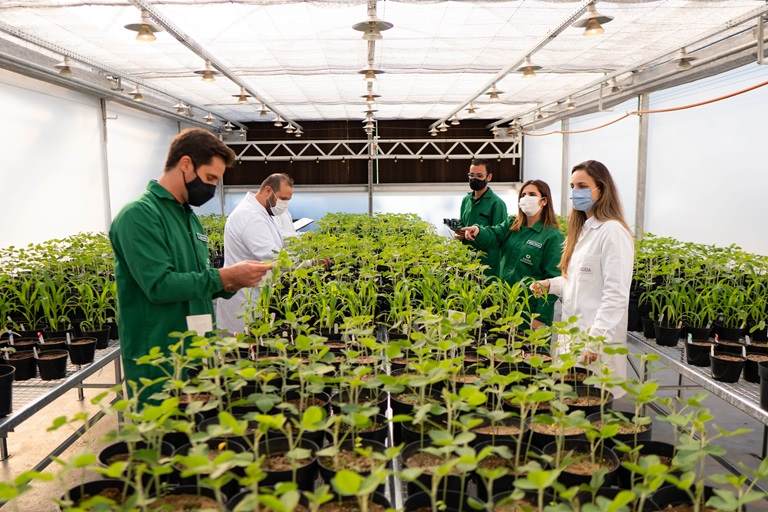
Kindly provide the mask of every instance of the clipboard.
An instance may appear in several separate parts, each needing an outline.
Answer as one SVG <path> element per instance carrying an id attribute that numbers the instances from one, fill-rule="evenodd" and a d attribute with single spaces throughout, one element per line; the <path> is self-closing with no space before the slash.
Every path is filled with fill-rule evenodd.
<path id="1" fill-rule="evenodd" d="M 298 231 L 305 228 L 314 222 L 314 219 L 305 218 L 301 218 L 293 222 L 293 225 L 294 229 Z"/>

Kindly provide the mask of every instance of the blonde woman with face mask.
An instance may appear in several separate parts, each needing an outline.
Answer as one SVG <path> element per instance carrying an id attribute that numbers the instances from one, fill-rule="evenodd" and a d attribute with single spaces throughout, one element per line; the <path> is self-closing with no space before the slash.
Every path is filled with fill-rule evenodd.
<path id="1" fill-rule="evenodd" d="M 472 226 L 464 229 L 464 236 L 469 240 L 475 240 L 478 248 L 485 250 L 498 249 L 500 254 L 499 277 L 510 283 L 515 283 L 527 278 L 537 280 L 545 279 L 561 275 L 558 266 L 561 259 L 563 240 L 552 205 L 550 187 L 542 180 L 528 180 L 520 189 L 517 215 L 508 218 L 500 224 L 488 227 Z M 532 298 L 531 310 L 535 317 L 532 321 L 533 328 L 553 321 L 555 297 Z"/>
<path id="2" fill-rule="evenodd" d="M 605 338 L 605 343 L 614 346 L 625 346 L 629 296 L 634 260 L 634 241 L 626 223 L 616 187 L 608 169 L 598 161 L 591 160 L 576 165 L 571 172 L 571 196 L 573 208 L 569 216 L 567 238 L 560 267 L 562 276 L 540 281 L 530 286 L 536 295 L 560 296 L 563 304 L 563 318 L 578 317 L 578 326 L 593 336 Z M 607 354 L 596 346 L 589 346 L 579 352 L 582 366 L 591 367 L 598 361 L 610 367 L 616 377 L 626 379 L 627 355 Z M 571 341 L 568 336 L 560 335 L 553 348 L 553 355 L 575 351 L 569 345 Z M 612 391 L 617 398 L 625 393 L 620 387 Z"/>

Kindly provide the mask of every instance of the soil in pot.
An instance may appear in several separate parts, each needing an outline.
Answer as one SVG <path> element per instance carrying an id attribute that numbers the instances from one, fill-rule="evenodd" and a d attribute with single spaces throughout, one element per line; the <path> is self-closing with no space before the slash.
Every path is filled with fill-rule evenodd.
<path id="1" fill-rule="evenodd" d="M 530 422 L 528 426 L 530 433 L 530 443 L 534 446 L 540 449 L 553 442 L 556 436 L 562 436 L 568 439 L 585 439 L 585 434 L 583 429 L 579 427 L 570 427 L 555 425 L 551 425 L 534 422 Z"/>
<path id="2" fill-rule="evenodd" d="M 637 425 L 633 423 L 634 413 L 619 411 L 606 411 L 604 416 L 608 421 L 608 423 L 619 423 L 619 432 L 612 438 L 607 441 L 610 443 L 620 441 L 625 444 L 631 445 L 640 444 L 651 439 L 652 425 Z M 597 428 L 601 428 L 603 424 L 603 419 L 600 412 L 587 416 L 587 420 Z"/>
<path id="3" fill-rule="evenodd" d="M 0 364 L 0 417 L 6 416 L 12 412 L 12 397 L 13 383 L 16 370 L 14 366 L 4 364 Z"/>
<path id="4" fill-rule="evenodd" d="M 371 419 L 371 424 L 366 427 L 358 428 L 354 429 L 345 423 L 342 423 L 340 430 L 344 435 L 348 433 L 354 438 L 359 437 L 363 439 L 376 441 L 382 443 L 384 443 L 388 435 L 388 420 L 386 416 L 380 414 Z"/>
<path id="5" fill-rule="evenodd" d="M 15 380 L 20 381 L 28 380 L 37 376 L 37 365 L 33 352 L 18 352 L 9 355 L 6 363 L 16 368 L 15 376 Z"/>
<path id="6" fill-rule="evenodd" d="M 521 469 L 531 460 L 540 459 L 541 455 L 540 450 L 527 444 L 521 446 L 519 457 L 519 463 L 515 465 L 515 457 L 517 454 L 517 441 L 511 440 L 498 440 L 493 446 L 505 446 L 509 451 L 512 456 L 508 459 L 494 453 L 488 456 L 478 463 L 478 468 L 486 469 L 507 468 L 509 473 L 495 480 L 492 487 L 497 490 L 514 488 L 514 483 L 517 478 L 521 477 L 524 473 Z M 476 471 L 472 475 L 477 491 L 477 496 L 483 501 L 487 501 L 488 495 L 485 482 Z M 476 450 L 478 452 L 493 443 L 488 442 L 477 445 Z"/>
<path id="7" fill-rule="evenodd" d="M 259 445 L 258 453 L 264 456 L 262 468 L 267 474 L 261 485 L 272 485 L 282 482 L 295 482 L 300 490 L 305 490 L 309 491 L 313 489 L 318 470 L 315 454 L 319 449 L 316 444 L 306 439 L 301 440 L 297 445 L 301 448 L 309 450 L 312 454 L 311 458 L 301 459 L 294 459 L 287 456 L 290 446 L 287 439 L 283 437 L 279 437 L 262 441 Z"/>
<path id="8" fill-rule="evenodd" d="M 93 362 L 95 354 L 97 340 L 94 338 L 79 338 L 71 341 L 68 347 L 70 358 L 73 364 L 80 365 L 88 364 Z"/>
<path id="9" fill-rule="evenodd" d="M 118 504 L 122 504 L 132 489 L 126 483 L 121 480 L 113 479 L 104 479 L 83 483 L 71 488 L 62 499 L 71 501 L 76 508 L 81 503 L 92 498 L 99 497 L 107 498 Z"/>
<path id="10" fill-rule="evenodd" d="M 45 338 L 45 343 L 39 344 L 37 347 L 38 351 L 57 350 L 67 350 L 66 338 Z"/>
<path id="11" fill-rule="evenodd" d="M 92 331 L 84 330 L 83 331 L 81 327 L 81 333 L 83 337 L 96 339 L 96 349 L 104 349 L 108 347 L 108 343 L 110 338 L 110 329 L 108 328 L 99 329 Z"/>
<path id="12" fill-rule="evenodd" d="M 619 459 L 612 449 L 604 447 L 601 452 L 595 456 L 593 460 L 590 454 L 590 445 L 587 441 L 575 440 L 565 440 L 563 444 L 563 455 L 569 458 L 569 464 L 565 466 L 558 480 L 566 486 L 571 486 L 589 483 L 594 473 L 599 470 L 608 470 L 603 485 L 610 485 L 616 478 L 620 464 Z M 543 453 L 554 458 L 557 451 L 557 443 L 552 442 L 543 449 Z"/>
<path id="13" fill-rule="evenodd" d="M 676 347 L 680 338 L 681 329 L 677 327 L 673 327 L 657 324 L 655 324 L 655 330 L 656 344 L 660 346 Z"/>
<path id="14" fill-rule="evenodd" d="M 39 345 L 39 339 L 35 337 L 25 337 L 14 339 L 13 348 L 18 352 L 32 352 L 33 348 Z"/>
<path id="15" fill-rule="evenodd" d="M 191 493 L 185 493 L 181 494 L 174 494 L 166 495 L 156 499 L 148 508 L 151 510 L 156 510 L 166 512 L 188 512 L 202 510 L 210 510 L 223 511 L 227 510 L 211 497 L 198 495 Z"/>
<path id="16" fill-rule="evenodd" d="M 703 367 L 710 366 L 710 354 L 712 343 L 703 341 L 685 342 L 686 356 L 686 360 L 688 364 L 695 366 Z"/>
<path id="17" fill-rule="evenodd" d="M 711 371 L 714 379 L 722 382 L 733 383 L 738 382 L 745 364 L 744 357 L 727 354 L 716 354 L 711 357 Z"/>
<path id="18" fill-rule="evenodd" d="M 36 360 L 40 375 L 41 380 L 54 380 L 66 377 L 66 372 L 68 353 L 66 350 L 52 350 L 39 353 Z"/>
<path id="19" fill-rule="evenodd" d="M 768 361 L 768 355 L 764 354 L 748 354 L 745 362 L 744 371 L 744 379 L 749 382 L 756 383 L 760 383 L 759 364 Z"/>
<path id="20" fill-rule="evenodd" d="M 445 491 L 439 491 L 438 499 L 443 501 L 445 505 L 444 509 L 440 508 L 441 512 L 467 512 L 474 509 L 470 507 L 468 501 L 469 495 L 465 492 L 453 491 L 447 490 Z M 410 494 L 408 498 L 405 502 L 404 512 L 433 512 L 432 505 L 432 501 L 430 495 L 422 491 L 418 491 Z"/>
<path id="21" fill-rule="evenodd" d="M 652 494 L 645 510 L 650 511 L 679 512 L 693 512 L 695 510 L 690 497 L 686 492 L 674 486 L 669 485 L 661 488 Z M 708 500 L 713 494 L 713 489 L 707 485 L 704 489 L 704 501 Z M 699 509 L 699 512 L 715 512 L 716 509 L 702 505 Z"/>
<path id="22" fill-rule="evenodd" d="M 318 461 L 322 469 L 327 470 L 331 477 L 337 472 L 347 468 L 359 473 L 370 473 L 374 469 L 381 466 L 382 462 L 360 454 L 355 451 L 355 446 L 353 441 L 346 441 L 340 446 L 338 454 L 333 457 L 327 456 L 319 457 Z M 376 452 L 383 453 L 386 449 L 384 445 L 375 441 L 362 441 L 362 447 L 366 449 L 371 448 Z"/>
<path id="23" fill-rule="evenodd" d="M 602 406 L 603 410 L 611 409 L 613 401 L 613 395 L 606 390 L 601 393 L 601 389 L 590 386 L 579 386 L 575 388 L 576 396 L 563 398 L 562 402 L 569 407 L 569 410 L 583 410 L 586 416 L 600 411 Z"/>
<path id="24" fill-rule="evenodd" d="M 674 457 L 676 449 L 672 444 L 656 441 L 643 441 L 639 450 L 639 457 L 654 455 L 658 457 L 660 462 L 670 467 L 672 466 L 672 461 Z M 618 471 L 618 481 L 620 486 L 625 489 L 632 489 L 632 472 L 622 465 Z M 622 462 L 628 462 L 632 460 L 631 455 L 626 453 L 617 454 Z M 635 475 L 635 479 L 642 478 L 640 475 Z M 680 474 L 678 472 L 673 474 Z"/>

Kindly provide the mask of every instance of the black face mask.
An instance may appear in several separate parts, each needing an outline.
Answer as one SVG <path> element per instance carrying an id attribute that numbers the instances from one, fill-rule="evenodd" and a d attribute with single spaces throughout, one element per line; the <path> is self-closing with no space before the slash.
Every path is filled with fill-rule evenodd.
<path id="1" fill-rule="evenodd" d="M 477 191 L 481 190 L 487 186 L 487 180 L 480 179 L 476 178 L 470 178 L 469 181 L 469 185 L 472 191 Z"/>
<path id="2" fill-rule="evenodd" d="M 216 190 L 216 185 L 209 184 L 202 181 L 195 168 L 195 177 L 192 181 L 188 182 L 185 181 L 185 186 L 188 193 L 188 204 L 198 207 L 203 205 L 215 196 Z"/>

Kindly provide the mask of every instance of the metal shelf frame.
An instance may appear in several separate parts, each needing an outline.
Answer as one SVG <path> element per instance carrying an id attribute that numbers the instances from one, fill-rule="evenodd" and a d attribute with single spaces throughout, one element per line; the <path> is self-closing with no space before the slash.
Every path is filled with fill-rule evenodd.
<path id="1" fill-rule="evenodd" d="M 0 419 L 0 461 L 6 461 L 9 457 L 7 442 L 8 433 L 70 390 L 77 389 L 79 402 L 85 400 L 83 389 L 109 389 L 122 382 L 122 371 L 120 357 L 120 347 L 118 341 L 111 341 L 106 349 L 97 350 L 94 361 L 88 365 L 78 366 L 68 362 L 66 376 L 62 379 L 46 381 L 36 378 L 25 381 L 15 381 L 13 385 L 13 412 L 7 416 Z M 103 412 L 98 412 L 87 420 L 86 425 L 77 430 L 34 467 L 39 471 L 45 468 L 55 456 L 60 454 L 83 434 L 88 427 L 103 417 Z M 87 384 L 83 381 L 92 376 L 112 362 L 115 362 L 114 383 Z"/>

